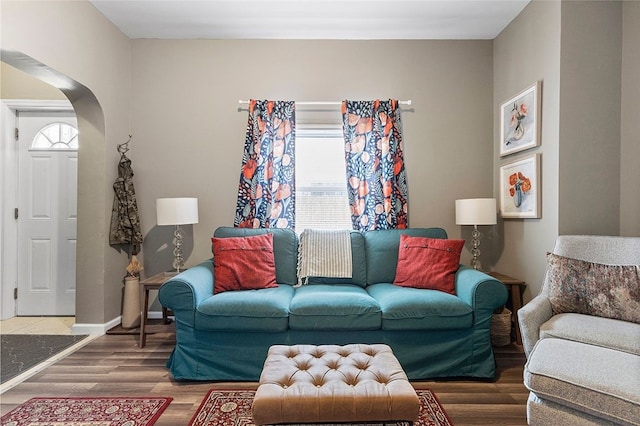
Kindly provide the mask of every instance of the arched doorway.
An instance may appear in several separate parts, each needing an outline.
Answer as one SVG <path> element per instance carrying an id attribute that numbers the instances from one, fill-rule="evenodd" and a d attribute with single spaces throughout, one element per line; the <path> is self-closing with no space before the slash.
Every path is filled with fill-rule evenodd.
<path id="1" fill-rule="evenodd" d="M 106 178 L 104 171 L 105 153 L 105 120 L 103 111 L 93 92 L 84 85 L 20 52 L 2 49 L 2 61 L 61 90 L 71 103 L 77 115 L 79 134 L 85 144 L 78 154 L 78 195 L 78 219 L 77 260 L 75 266 L 76 280 L 78 284 L 76 290 L 76 321 L 81 323 L 79 328 L 72 330 L 79 333 L 105 332 L 105 327 L 100 325 L 107 317 L 114 318 L 110 312 L 105 312 L 106 301 L 113 299 L 118 289 L 105 289 L 105 250 L 106 246 L 105 241 L 101 236 L 106 228 L 105 210 Z M 3 209 L 3 216 L 7 217 L 7 210 Z M 3 277 L 7 270 L 2 270 Z M 3 293 L 7 286 L 3 285 Z M 6 293 L 2 294 L 5 301 Z"/>

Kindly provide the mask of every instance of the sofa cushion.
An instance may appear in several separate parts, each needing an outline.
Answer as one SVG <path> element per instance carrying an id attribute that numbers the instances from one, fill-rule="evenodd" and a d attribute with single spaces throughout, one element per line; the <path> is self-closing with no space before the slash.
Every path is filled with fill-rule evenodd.
<path id="1" fill-rule="evenodd" d="M 549 297 L 554 314 L 563 313 L 579 313 L 640 323 L 640 265 L 607 265 L 569 258 L 550 253 L 547 257 L 548 261 L 547 273 L 549 289 Z"/>
<path id="2" fill-rule="evenodd" d="M 540 327 L 540 338 L 561 338 L 623 351 L 640 356 L 640 324 L 580 314 L 567 313 L 554 316 Z"/>
<path id="3" fill-rule="evenodd" d="M 585 412 L 597 417 L 621 424 L 640 424 L 640 381 L 637 374 L 631 373 L 639 371 L 640 360 L 638 356 L 624 352 L 562 339 L 548 338 L 538 341 L 531 353 L 525 366 L 524 375 L 524 383 L 527 388 L 541 398 Z"/>
<path id="4" fill-rule="evenodd" d="M 378 303 L 382 310 L 382 330 L 446 330 L 471 328 L 473 324 L 473 308 L 459 298 L 453 295 L 439 291 L 396 286 L 390 283 L 382 283 L 369 286 L 365 289 Z"/>
<path id="5" fill-rule="evenodd" d="M 258 229 L 227 227 L 219 227 L 215 231 L 213 236 L 221 238 L 228 237 L 242 237 L 267 234 L 273 234 L 274 255 L 276 271 L 276 280 L 278 284 L 296 285 L 297 281 L 298 238 L 296 233 L 290 229 Z"/>
<path id="6" fill-rule="evenodd" d="M 265 234 L 248 237 L 212 238 L 214 270 L 214 294 L 226 291 L 258 289 L 276 287 L 276 281 L 272 234 Z"/>
<path id="7" fill-rule="evenodd" d="M 411 228 L 409 229 L 401 229 L 369 231 L 364 234 L 367 270 L 367 285 L 379 283 L 393 283 L 396 273 L 396 268 L 398 260 L 398 252 L 401 234 L 419 237 L 438 238 L 447 238 L 446 230 L 439 228 Z"/>
<path id="8" fill-rule="evenodd" d="M 375 330 L 381 327 L 381 314 L 379 304 L 362 288 L 355 285 L 331 285 L 319 284 L 317 285 L 308 285 L 296 288 L 290 306 L 289 328 L 296 330 Z"/>
<path id="9" fill-rule="evenodd" d="M 278 287 L 258 290 L 230 291 L 214 295 L 199 304 L 195 313 L 195 327 L 204 330 L 227 331 L 244 331 L 279 332 L 286 331 L 288 327 L 289 305 L 294 293 L 294 287 L 287 285 L 279 285 Z"/>
<path id="10" fill-rule="evenodd" d="M 464 245 L 464 240 L 438 239 L 401 235 L 399 249 L 398 260 L 395 278 L 393 283 L 400 286 L 443 291 L 450 294 L 455 294 L 455 275 L 459 266 L 460 254 Z"/>

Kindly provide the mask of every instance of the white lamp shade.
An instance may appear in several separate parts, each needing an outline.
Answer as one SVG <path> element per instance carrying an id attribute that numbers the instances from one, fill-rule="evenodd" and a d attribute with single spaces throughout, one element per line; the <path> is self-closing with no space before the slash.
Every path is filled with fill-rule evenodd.
<path id="1" fill-rule="evenodd" d="M 198 214 L 198 198 L 162 198 L 156 200 L 157 218 L 157 225 L 174 225 L 193 224 L 198 223 L 199 219 Z"/>
<path id="2" fill-rule="evenodd" d="M 492 198 L 477 198 L 475 199 L 460 199 L 455 201 L 456 221 L 456 225 L 492 225 L 497 223 L 496 215 L 497 217 L 496 199 Z"/>

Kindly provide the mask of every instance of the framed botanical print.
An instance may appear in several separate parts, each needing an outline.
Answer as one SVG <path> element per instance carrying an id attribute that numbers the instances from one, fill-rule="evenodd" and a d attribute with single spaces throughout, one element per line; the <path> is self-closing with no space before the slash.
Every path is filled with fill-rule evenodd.
<path id="1" fill-rule="evenodd" d="M 511 218 L 541 218 L 540 160 L 541 154 L 533 154 L 505 164 L 500 167 L 500 208 L 501 216 L 506 219 Z"/>
<path id="2" fill-rule="evenodd" d="M 504 156 L 535 147 L 540 145 L 541 99 L 541 81 L 536 82 L 502 104 L 500 108 L 500 156 Z"/>

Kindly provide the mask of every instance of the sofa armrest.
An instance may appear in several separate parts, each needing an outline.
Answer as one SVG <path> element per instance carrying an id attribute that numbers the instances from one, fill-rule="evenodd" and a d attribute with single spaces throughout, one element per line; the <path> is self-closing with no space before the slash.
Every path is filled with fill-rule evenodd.
<path id="1" fill-rule="evenodd" d="M 522 336 L 523 346 L 526 356 L 528 357 L 534 346 L 539 339 L 539 331 L 541 326 L 553 316 L 550 300 L 544 295 L 539 295 L 518 310 L 518 320 Z"/>
<path id="2" fill-rule="evenodd" d="M 492 314 L 494 310 L 504 305 L 507 301 L 508 293 L 504 284 L 483 272 L 461 265 L 456 273 L 455 282 L 456 295 L 471 306 L 475 313 L 484 310 Z"/>
<path id="3" fill-rule="evenodd" d="M 159 291 L 159 300 L 162 305 L 170 309 L 174 312 L 177 321 L 193 326 L 196 308 L 202 301 L 213 295 L 213 264 L 211 259 L 210 259 L 188 269 L 172 278 L 163 284 Z"/>

